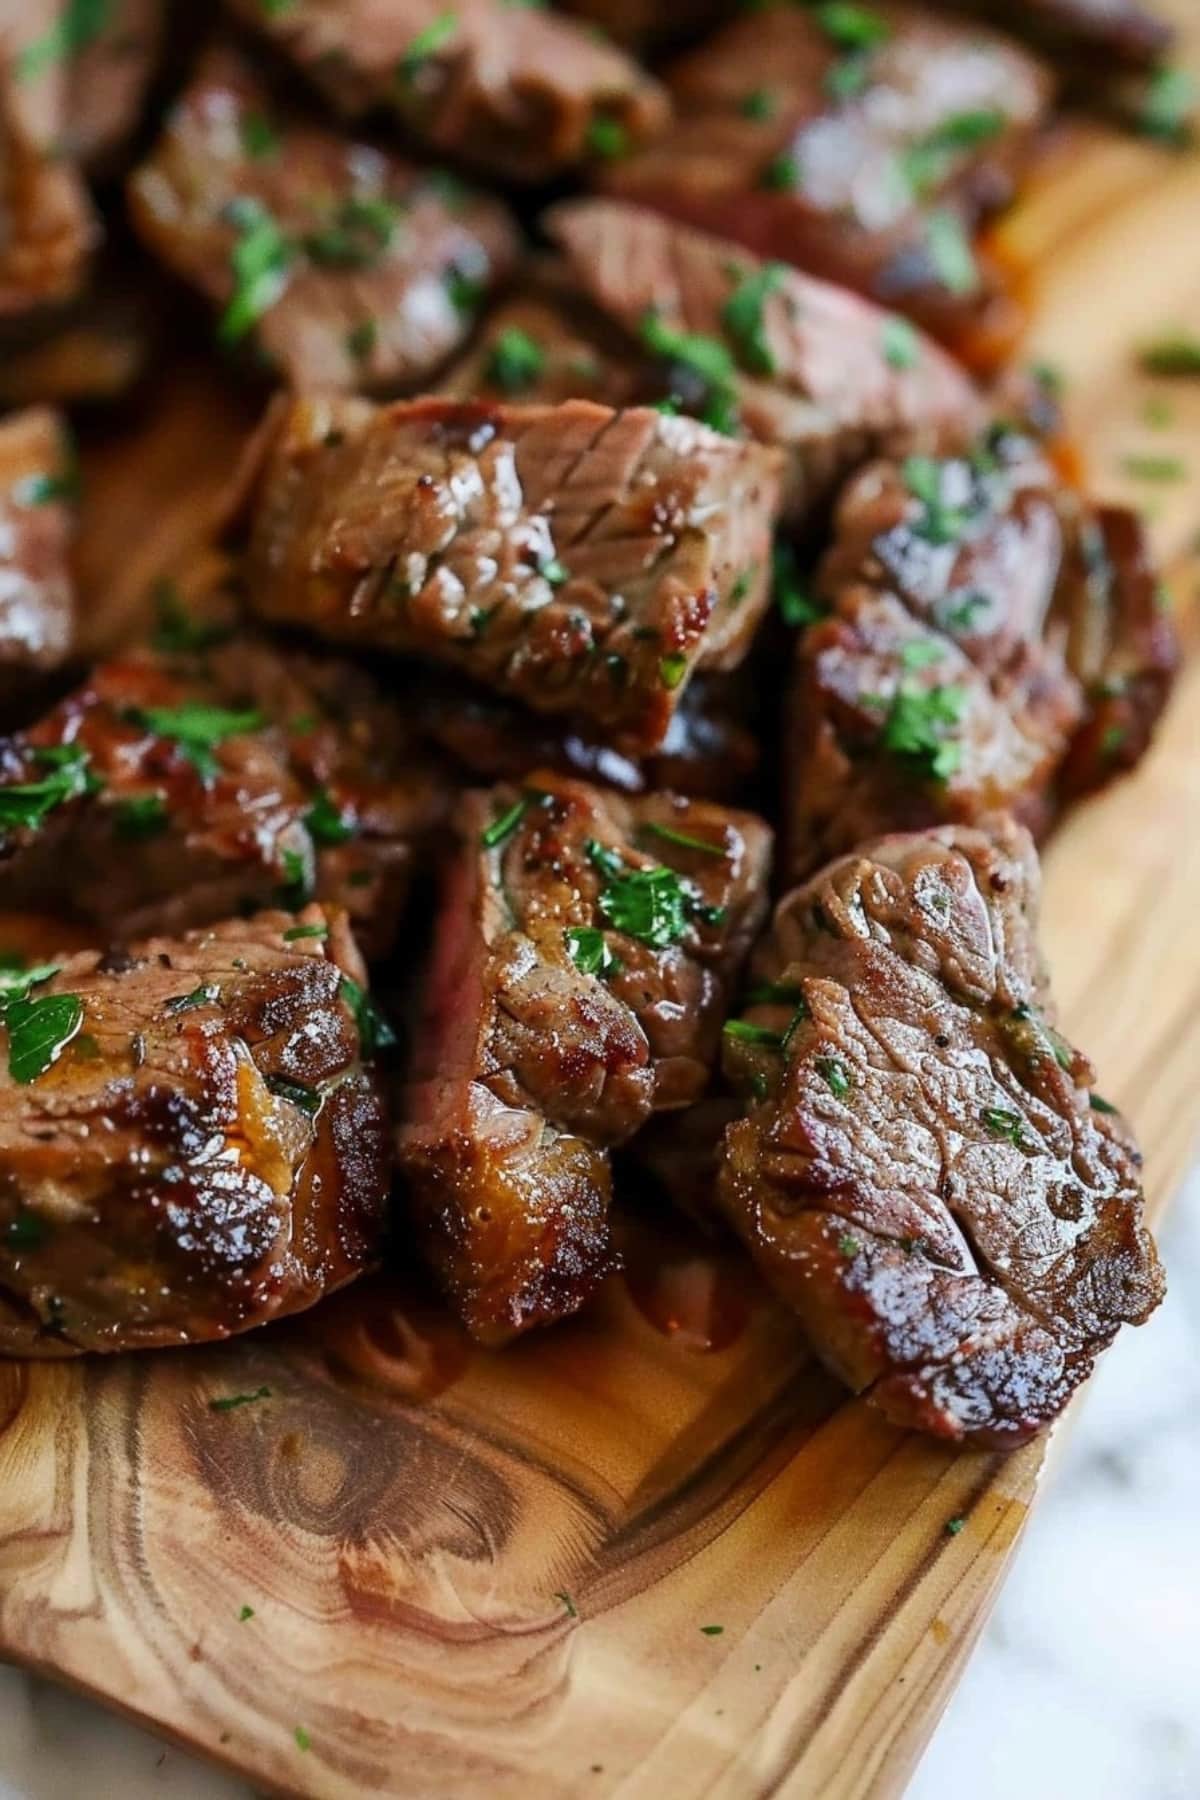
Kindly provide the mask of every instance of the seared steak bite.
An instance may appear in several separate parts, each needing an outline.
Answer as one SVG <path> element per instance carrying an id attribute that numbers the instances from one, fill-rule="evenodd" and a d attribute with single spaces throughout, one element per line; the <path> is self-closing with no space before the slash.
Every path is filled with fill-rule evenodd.
<path id="1" fill-rule="evenodd" d="M 230 0 L 231 8 L 252 27 L 270 36 L 346 116 L 384 108 L 398 118 L 416 139 L 484 171 L 523 180 L 545 180 L 591 158 L 611 156 L 646 141 L 662 128 L 669 108 L 660 87 L 625 54 L 581 26 L 538 9 L 507 5 L 504 0 L 462 0 L 450 10 L 435 0 L 291 0 L 287 6 L 264 7 L 259 0 Z"/>
<path id="2" fill-rule="evenodd" d="M 0 318 L 11 318 L 72 297 L 81 286 L 90 254 L 98 240 L 99 228 L 84 182 L 75 165 L 56 157 L 49 134 L 55 124 L 34 107 L 11 66 L 0 72 L 0 162 L 4 171 L 3 191 L 0 195 Z"/>
<path id="3" fill-rule="evenodd" d="M 1012 813 L 1039 834 L 1049 827 L 1063 801 L 1133 764 L 1144 750 L 1169 691 L 1179 653 L 1138 521 L 1115 509 L 1094 510 L 1063 485 L 1037 450 L 1019 435 L 996 430 L 967 455 L 867 465 L 848 485 L 838 505 L 835 539 L 818 572 L 817 593 L 830 615 L 800 636 L 789 715 L 787 868 L 797 878 L 877 831 L 950 822 L 979 823 L 998 811 Z"/>
<path id="4" fill-rule="evenodd" d="M 517 258 L 517 229 L 503 204 L 456 182 L 280 112 L 246 63 L 231 50 L 210 53 L 171 113 L 158 147 L 131 179 L 129 193 L 134 223 L 150 248 L 221 308 L 219 335 L 227 344 L 249 341 L 296 388 L 348 389 L 417 385 L 460 347 L 485 296 Z"/>
<path id="5" fill-rule="evenodd" d="M 0 741 L 0 902 L 18 908 L 47 906 L 93 922 L 109 935 L 175 930 L 274 903 L 299 905 L 313 895 L 346 906 L 371 952 L 385 947 L 396 928 L 414 858 L 444 814 L 450 787 L 435 758 L 415 748 L 413 735 L 368 676 L 348 665 L 318 661 L 184 610 L 169 593 L 154 645 L 123 652 L 97 665 L 86 682 L 29 729 Z"/>
<path id="6" fill-rule="evenodd" d="M 4 23 L 5 51 L 31 117 L 38 119 L 46 151 L 59 159 L 91 165 L 106 161 L 134 131 L 162 42 L 166 0 L 102 0 L 102 4 L 80 5 L 78 0 L 19 0 Z"/>
<path id="7" fill-rule="evenodd" d="M 69 558 L 75 529 L 76 480 L 71 446 L 63 419 L 50 409 L 35 408 L 0 421 L 0 703 L 9 704 L 28 683 L 31 672 L 47 672 L 63 664 L 72 648 L 74 624 L 74 588 Z"/>
<path id="8" fill-rule="evenodd" d="M 1047 112 L 1051 87 L 1041 67 L 1002 36 L 889 4 L 866 8 L 779 6 L 737 20 L 675 65 L 668 78 L 678 115 L 669 133 L 646 151 L 613 164 L 608 184 L 625 197 L 861 292 L 878 303 L 910 314 L 938 335 L 980 355 L 1003 347 L 1019 320 L 1000 269 L 972 251 L 970 240 L 983 217 L 1009 200 L 1031 138 Z"/>
<path id="9" fill-rule="evenodd" d="M 545 771 L 520 786 L 510 784 L 465 798 L 460 815 L 461 848 L 449 876 L 400 1135 L 400 1161 L 411 1185 L 411 1218 L 433 1267 L 474 1336 L 493 1342 L 577 1310 L 614 1264 L 607 1219 L 610 1183 L 607 1149 L 628 1140 L 655 1111 L 685 1107 L 702 1093 L 711 1072 L 732 980 L 762 917 L 771 833 L 754 816 L 661 793 L 631 803 Z"/>
<path id="10" fill-rule="evenodd" d="M 176 938 L 154 938 L 116 953 L 78 952 L 20 975 L 6 971 L 0 1075 L 0 1352 L 52 1356 L 217 1340 L 304 1308 L 360 1273 L 379 1253 L 390 1160 L 381 1094 L 369 1064 L 377 1031 L 360 960 L 342 916 L 311 907 L 299 916 L 268 914 Z"/>
<path id="11" fill-rule="evenodd" d="M 1163 1295 L 1162 1272 L 1141 1215 L 1140 1157 L 1119 1115 L 1092 1090 L 1093 1070 L 1057 1032 L 1036 945 L 1038 875 L 1029 838 L 1010 825 L 995 837 L 956 829 L 882 839 L 835 863 L 783 902 L 758 963 L 750 1010 L 725 1028 L 725 1068 L 747 1097 L 747 1115 L 727 1134 L 719 1190 L 722 1208 L 768 1280 L 799 1312 L 822 1358 L 897 1423 L 984 1445 L 1012 1447 L 1054 1419 L 1123 1322 L 1142 1322 Z"/>
<path id="12" fill-rule="evenodd" d="M 781 458 L 772 448 L 730 440 L 692 421 L 646 409 L 616 411 L 583 402 L 528 408 L 421 401 L 375 410 L 297 401 L 280 427 L 259 479 L 249 557 L 248 589 L 253 605 L 266 619 L 305 627 L 327 638 L 411 653 L 451 666 L 541 712 L 586 717 L 627 750 L 649 750 L 661 744 L 694 669 L 735 667 L 743 658 L 768 600 L 770 534 L 778 498 Z"/>
<path id="13" fill-rule="evenodd" d="M 570 275 L 587 299 L 626 330 L 643 359 L 652 358 L 670 372 L 659 384 L 686 412 L 784 448 L 789 453 L 789 508 L 801 513 L 860 461 L 898 443 L 934 449 L 963 442 L 984 424 L 983 404 L 966 376 L 945 353 L 902 320 L 837 287 L 776 263 L 767 263 L 729 242 L 673 223 L 645 209 L 611 201 L 588 200 L 561 204 L 549 213 L 548 227 L 566 253 Z"/>

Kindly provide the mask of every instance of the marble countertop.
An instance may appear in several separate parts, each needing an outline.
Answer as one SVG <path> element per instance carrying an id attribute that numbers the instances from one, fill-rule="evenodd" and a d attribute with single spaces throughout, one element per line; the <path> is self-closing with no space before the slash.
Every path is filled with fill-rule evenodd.
<path id="1" fill-rule="evenodd" d="M 1195 1800 L 1200 1794 L 1200 1659 L 1197 1654 L 1197 1610 L 1200 1603 L 1200 1534 L 1196 1528 L 1196 1497 L 1200 1490 L 1200 1175 L 1175 1206 L 1161 1239 L 1170 1282 L 1170 1297 L 1148 1327 L 1124 1334 L 1104 1363 L 1062 1448 L 991 1622 L 909 1789 L 907 1800 L 942 1800 L 965 1791 L 975 1800 L 1055 1800 L 1086 1793 L 1090 1800 Z M 0 1668 L 0 1800 L 134 1800 L 161 1795 L 173 1800 L 245 1800 L 250 1790 L 94 1707 L 43 1682 Z"/>

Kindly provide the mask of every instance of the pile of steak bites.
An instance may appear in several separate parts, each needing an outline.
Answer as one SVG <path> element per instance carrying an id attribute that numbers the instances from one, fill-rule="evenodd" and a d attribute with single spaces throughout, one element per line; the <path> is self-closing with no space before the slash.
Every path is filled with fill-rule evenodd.
<path id="1" fill-rule="evenodd" d="M 8 412 L 0 426 L 0 907 L 41 924 L 0 957 L 0 1351 L 44 1356 L 212 1341 L 306 1307 L 390 1255 L 425 1265 L 472 1336 L 490 1346 L 578 1311 L 621 1264 L 618 1212 L 650 1203 L 638 1171 L 746 1250 L 830 1366 L 895 1420 L 953 1439 L 1010 1447 L 1053 1419 L 1122 1322 L 1143 1321 L 1163 1293 L 1131 1134 L 1059 1028 L 1038 941 L 1039 842 L 1066 808 L 1140 760 L 1168 697 L 1178 645 L 1139 519 L 1068 480 L 1050 392 L 1003 363 L 1021 327 L 1020 288 L 984 229 L 1014 197 L 1063 95 L 1184 133 L 1167 29 L 1135 0 L 769 5 L 580 0 L 555 8 L 483 0 L 228 0 L 223 12 L 154 0 L 40 1 L 0 26 L 4 182 L 0 318 Z M 79 480 L 66 409 L 80 407 L 109 466 L 120 421 L 155 400 L 168 340 L 262 410 L 219 527 L 164 572 L 141 631 L 85 666 L 77 622 L 105 605 L 76 558 Z"/>

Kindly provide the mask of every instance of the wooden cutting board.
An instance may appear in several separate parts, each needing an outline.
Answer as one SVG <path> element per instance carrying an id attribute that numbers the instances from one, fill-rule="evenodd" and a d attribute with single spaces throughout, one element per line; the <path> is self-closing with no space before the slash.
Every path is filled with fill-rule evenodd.
<path id="1" fill-rule="evenodd" d="M 986 1616 L 1037 1490 L 1046 1444 L 1010 1456 L 950 1450 L 891 1429 L 814 1367 L 795 1327 L 732 1265 L 682 1246 L 655 1280 L 645 1245 L 587 1318 L 498 1356 L 470 1351 L 415 1286 L 366 1283 L 305 1320 L 218 1348 L 58 1367 L 0 1365 L 0 1654 L 74 1685 L 275 1791 L 324 1796 L 520 1797 L 871 1796 L 898 1795 Z M 1130 347 L 1171 323 L 1200 328 L 1200 162 L 1076 126 L 1007 233 L 1041 268 L 1032 348 L 1064 369 L 1076 428 L 1099 486 L 1146 504 L 1184 606 L 1199 577 L 1185 553 L 1200 524 L 1200 382 L 1161 384 L 1136 375 Z M 1066 1022 L 1141 1130 L 1152 1206 L 1159 1210 L 1189 1163 L 1200 1122 L 1200 657 L 1194 658 L 1154 753 L 1136 777 L 1076 814 L 1048 854 L 1046 937 Z M 233 459 L 245 413 L 208 375 L 181 370 L 146 417 L 92 459 L 84 556 L 95 643 L 132 618 L 153 572 L 178 553 Z M 1132 484 L 1121 467 L 1129 454 L 1192 458 L 1180 480 Z M 1148 423 L 1147 398 L 1166 393 L 1175 424 Z"/>

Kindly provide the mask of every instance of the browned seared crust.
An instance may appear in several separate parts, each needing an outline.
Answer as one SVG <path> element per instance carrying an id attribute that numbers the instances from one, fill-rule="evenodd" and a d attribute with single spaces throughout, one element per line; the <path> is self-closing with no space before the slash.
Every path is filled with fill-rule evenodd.
<path id="1" fill-rule="evenodd" d="M 782 902 L 755 974 L 774 985 L 769 1003 L 752 1006 L 745 1024 L 778 1034 L 768 1043 L 726 1032 L 726 1069 L 747 1096 L 747 1115 L 726 1136 L 720 1203 L 769 1281 L 797 1308 L 826 1362 L 896 1422 L 956 1440 L 1009 1447 L 1055 1418 L 1123 1322 L 1142 1322 L 1162 1298 L 1162 1271 L 1143 1223 L 1138 1154 L 1124 1122 L 1094 1093 L 1092 1067 L 1057 1032 L 1036 946 L 1038 874 L 1029 838 L 1011 825 L 992 838 L 960 828 L 882 839 L 835 863 Z"/>
<path id="2" fill-rule="evenodd" d="M 410 1217 L 432 1266 L 473 1334 L 490 1342 L 575 1311 L 614 1265 L 607 1220 L 610 1181 L 607 1148 L 625 1142 L 656 1111 L 687 1106 L 704 1091 L 715 1056 L 730 985 L 763 914 L 770 833 L 754 816 L 662 794 L 631 803 L 546 771 L 520 787 L 508 785 L 466 797 L 460 815 L 461 847 L 449 878 L 400 1134 L 400 1162 L 410 1181 Z M 611 906 L 615 878 L 663 881 L 670 895 L 648 923 Z"/>
<path id="3" fill-rule="evenodd" d="M 614 163 L 606 180 L 621 195 L 843 285 L 911 315 L 942 337 L 961 343 L 1011 334 L 1015 314 L 1000 271 L 980 257 L 974 272 L 940 253 L 955 224 L 970 237 L 985 214 L 1006 202 L 1051 99 L 1048 75 L 1028 54 L 1006 38 L 897 5 L 871 7 L 887 34 L 867 50 L 848 49 L 815 8 L 781 5 L 738 18 L 667 72 L 677 118 L 664 137 L 641 154 Z M 968 113 L 995 128 L 957 132 L 953 122 Z"/>
<path id="4" fill-rule="evenodd" d="M 264 8 L 259 0 L 230 0 L 231 7 L 252 27 L 269 35 L 348 116 L 379 108 L 390 110 L 417 139 L 489 173 L 531 180 L 546 179 L 600 153 L 616 132 L 619 144 L 635 147 L 658 134 L 669 115 L 664 91 L 623 52 L 589 34 L 584 27 L 541 10 L 503 4 L 505 0 L 461 0 L 451 9 L 434 0 L 293 0 L 287 7 Z"/>
<path id="5" fill-rule="evenodd" d="M 323 637 L 409 652 L 455 668 L 541 712 L 586 716 L 625 749 L 644 750 L 660 745 L 693 669 L 734 667 L 743 658 L 768 600 L 770 537 L 779 494 L 780 456 L 771 448 L 727 439 L 691 420 L 641 408 L 617 412 L 581 401 L 554 407 L 503 407 L 425 400 L 378 409 L 300 400 L 285 419 L 261 477 L 249 553 L 248 592 L 263 617 L 308 628 Z"/>
<path id="6" fill-rule="evenodd" d="M 144 241 L 173 269 L 224 310 L 235 292 L 234 256 L 248 229 L 275 229 L 282 249 L 277 295 L 239 330 L 297 388 L 345 389 L 416 386 L 461 346 L 487 294 L 516 261 L 519 234 L 504 204 L 464 185 L 299 119 L 278 106 L 248 63 L 230 49 L 209 52 L 171 111 L 157 147 L 128 184 L 131 214 Z"/>
<path id="7" fill-rule="evenodd" d="M 0 1350 L 24 1355 L 176 1345 L 222 1338 L 306 1307 L 361 1272 L 379 1253 L 389 1160 L 381 1095 L 364 1059 L 356 1008 L 364 971 L 342 920 L 310 907 L 299 920 L 276 913 L 175 939 L 152 939 L 123 953 L 75 953 L 33 991 L 34 1003 L 73 995 L 83 1008 L 76 1030 L 49 1068 L 27 1081 L 0 1065 Z M 7 1016 L 8 1056 L 16 1043 L 11 1006 Z"/>
<path id="8" fill-rule="evenodd" d="M 373 954 L 394 937 L 412 869 L 446 812 L 452 786 L 438 758 L 421 749 L 399 711 L 365 672 L 342 662 L 316 659 L 234 628 L 228 614 L 190 609 L 171 592 L 155 645 L 132 649 L 96 665 L 87 681 L 28 729 L 0 741 L 0 905 L 47 909 L 92 922 L 107 935 L 173 931 L 272 904 L 300 905 L 313 896 L 345 906 Z M 48 797 L 44 809 L 27 803 L 40 789 Z"/>

